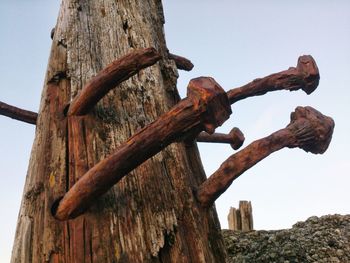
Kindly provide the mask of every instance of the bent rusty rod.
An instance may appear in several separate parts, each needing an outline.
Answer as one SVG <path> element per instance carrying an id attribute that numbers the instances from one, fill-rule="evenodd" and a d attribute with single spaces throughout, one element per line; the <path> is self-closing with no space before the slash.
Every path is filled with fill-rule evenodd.
<path id="1" fill-rule="evenodd" d="M 287 70 L 272 74 L 263 78 L 257 79 L 241 87 L 233 89 L 227 92 L 228 97 L 231 104 L 243 99 L 254 96 L 263 95 L 268 92 L 272 91 L 283 90 L 287 90 L 292 91 L 301 89 L 308 94 L 311 94 L 317 87 L 320 79 L 319 72 L 317 65 L 314 59 L 309 55 L 299 56 L 296 68 L 292 67 Z"/>
<path id="2" fill-rule="evenodd" d="M 307 152 L 311 152 L 315 154 L 324 153 L 328 147 L 331 140 L 334 127 L 334 121 L 329 117 L 322 114 L 311 107 L 298 107 L 291 116 L 291 122 L 287 127 L 276 132 L 265 138 L 255 141 L 242 150 L 231 156 L 221 165 L 219 169 L 215 172 L 203 183 L 199 187 L 196 194 L 198 200 L 202 206 L 207 207 L 213 204 L 218 197 L 227 190 L 234 180 L 247 170 L 272 153 L 285 147 L 292 148 L 298 147 Z"/>

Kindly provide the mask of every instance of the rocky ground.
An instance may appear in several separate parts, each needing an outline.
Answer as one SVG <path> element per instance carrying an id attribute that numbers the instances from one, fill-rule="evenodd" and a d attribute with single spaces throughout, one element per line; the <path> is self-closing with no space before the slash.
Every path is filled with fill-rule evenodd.
<path id="1" fill-rule="evenodd" d="M 350 263 L 350 215 L 329 215 L 320 217 L 311 217 L 304 222 L 298 222 L 290 229 L 271 231 L 254 231 L 243 233 L 239 231 L 223 230 L 223 233 L 229 256 L 229 263 L 270 263 L 274 262 L 289 263 L 299 262 L 306 263 L 310 262 L 327 263 Z"/>

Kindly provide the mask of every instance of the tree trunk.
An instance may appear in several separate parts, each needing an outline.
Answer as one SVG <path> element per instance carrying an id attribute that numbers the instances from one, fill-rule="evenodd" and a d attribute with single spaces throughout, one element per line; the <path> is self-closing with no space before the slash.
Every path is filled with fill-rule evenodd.
<path id="1" fill-rule="evenodd" d="M 63 0 L 54 34 L 53 43 L 37 123 L 36 136 L 32 151 L 18 222 L 12 256 L 12 262 L 34 263 L 41 262 L 213 262 L 225 262 L 225 251 L 215 208 L 202 209 L 194 199 L 193 190 L 205 179 L 196 144 L 174 143 L 130 173 L 109 191 L 95 202 L 87 212 L 75 219 L 61 222 L 52 217 L 51 206 L 92 166 L 107 156 L 131 135 L 166 111 L 178 101 L 179 97 L 176 87 L 177 72 L 173 61 L 168 58 L 163 32 L 164 17 L 160 0 L 128 1 Z M 94 75 L 115 59 L 124 55 L 135 48 L 155 47 L 164 58 L 155 65 L 140 72 L 111 91 L 94 108 L 89 114 L 79 117 L 65 117 L 68 104 Z"/>

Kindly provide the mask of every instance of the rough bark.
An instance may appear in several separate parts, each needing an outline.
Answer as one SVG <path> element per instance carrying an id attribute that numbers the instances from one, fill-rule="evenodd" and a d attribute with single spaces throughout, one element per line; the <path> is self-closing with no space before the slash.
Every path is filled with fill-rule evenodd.
<path id="1" fill-rule="evenodd" d="M 41 102 L 35 142 L 33 148 L 21 206 L 12 257 L 12 262 L 203 262 L 225 262 L 225 251 L 215 208 L 203 209 L 195 201 L 192 189 L 205 180 L 196 145 L 173 144 L 137 168 L 104 195 L 95 201 L 92 207 L 81 216 L 73 220 L 61 222 L 52 217 L 51 210 L 53 202 L 64 194 L 86 171 L 113 151 L 119 144 L 170 108 L 179 98 L 175 85 L 177 74 L 173 61 L 165 59 L 158 64 L 142 71 L 109 93 L 94 108 L 91 113 L 80 117 L 65 117 L 64 113 L 68 104 L 94 75 L 117 58 L 139 48 L 154 47 L 166 58 L 167 51 L 163 34 L 163 13 L 160 1 L 154 0 L 129 2 L 125 1 L 83 1 L 63 0 L 56 28 Z"/>

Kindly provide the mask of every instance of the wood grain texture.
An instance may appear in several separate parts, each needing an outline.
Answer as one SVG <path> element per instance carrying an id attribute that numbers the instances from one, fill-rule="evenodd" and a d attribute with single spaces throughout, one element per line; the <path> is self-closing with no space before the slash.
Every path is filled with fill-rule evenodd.
<path id="1" fill-rule="evenodd" d="M 236 150 L 240 148 L 243 144 L 245 139 L 244 135 L 240 129 L 236 127 L 234 127 L 230 132 L 229 134 L 217 133 L 209 134 L 205 132 L 201 132 L 197 137 L 197 142 L 201 142 L 220 143 L 228 143 L 231 145 L 232 149 Z"/>
<path id="2" fill-rule="evenodd" d="M 332 137 L 334 126 L 334 121 L 329 117 L 324 115 L 311 107 L 297 107 L 295 111 L 291 114 L 291 122 L 287 127 L 276 132 L 264 138 L 255 141 L 243 149 L 228 158 L 197 190 L 197 198 L 203 206 L 211 206 L 219 196 L 227 190 L 234 180 L 238 178 L 241 174 L 272 153 L 285 147 L 292 148 L 298 147 L 308 152 L 311 152 L 316 154 L 325 152 L 328 147 Z"/>
<path id="3" fill-rule="evenodd" d="M 21 121 L 31 124 L 36 124 L 37 118 L 37 113 L 19 108 L 5 103 L 0 101 L 0 115 L 2 115 Z"/>
<path id="4" fill-rule="evenodd" d="M 56 220 L 51 213 L 52 204 L 67 192 L 83 174 L 112 153 L 131 136 L 169 110 L 179 99 L 176 84 L 177 73 L 174 61 L 167 59 L 167 49 L 163 34 L 163 12 L 160 0 L 133 1 L 83 1 L 63 0 L 55 31 L 40 107 L 35 140 L 33 147 L 20 210 L 11 261 L 17 263 L 56 262 L 76 263 L 90 262 L 224 262 L 226 253 L 215 208 L 203 209 L 195 200 L 193 189 L 206 179 L 195 142 L 186 146 L 182 143 L 173 143 L 128 174 L 106 193 L 96 200 L 82 216 L 63 222 Z M 83 116 L 64 116 L 67 106 L 96 74 L 117 58 L 136 50 L 153 46 L 164 58 L 156 64 L 141 71 L 119 85 L 100 100 L 91 112 Z M 24 258 L 20 248 L 24 248 Z"/>

